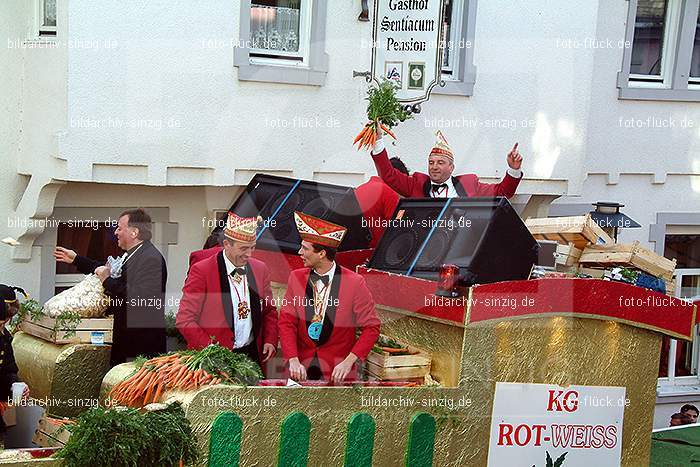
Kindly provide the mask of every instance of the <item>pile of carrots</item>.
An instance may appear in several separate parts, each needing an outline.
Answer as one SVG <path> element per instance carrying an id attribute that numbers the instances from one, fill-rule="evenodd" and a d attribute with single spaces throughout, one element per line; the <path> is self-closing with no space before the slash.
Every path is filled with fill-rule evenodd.
<path id="1" fill-rule="evenodd" d="M 125 405 L 131 407 L 140 407 L 158 401 L 163 392 L 174 389 L 189 390 L 196 389 L 205 385 L 213 385 L 221 383 L 221 378 L 212 375 L 202 369 L 193 370 L 186 364 L 194 357 L 187 355 L 171 354 L 147 360 L 135 374 L 114 386 L 108 395 L 108 399 L 111 405 Z"/>
<path id="2" fill-rule="evenodd" d="M 379 128 L 396 140 L 396 137 L 390 129 L 379 121 L 367 123 L 354 140 L 353 145 L 359 143 L 358 150 L 365 148 L 372 149 L 378 138 Z"/>

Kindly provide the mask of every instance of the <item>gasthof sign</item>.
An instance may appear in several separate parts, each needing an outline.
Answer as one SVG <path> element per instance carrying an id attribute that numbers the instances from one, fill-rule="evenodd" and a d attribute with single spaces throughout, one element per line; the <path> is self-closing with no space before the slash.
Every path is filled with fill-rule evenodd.
<path id="1" fill-rule="evenodd" d="M 374 7 L 373 41 L 371 78 L 377 81 L 384 79 L 392 79 L 397 86 L 397 97 L 400 102 L 407 104 L 421 103 L 427 101 L 433 88 L 441 83 L 441 68 L 444 43 L 441 39 L 443 35 L 444 0 L 376 0 Z"/>

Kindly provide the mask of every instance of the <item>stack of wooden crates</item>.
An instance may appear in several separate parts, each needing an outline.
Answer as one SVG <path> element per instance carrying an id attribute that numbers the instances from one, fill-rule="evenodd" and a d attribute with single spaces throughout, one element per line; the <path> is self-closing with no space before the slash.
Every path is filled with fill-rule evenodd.
<path id="1" fill-rule="evenodd" d="M 667 259 L 644 247 L 637 241 L 630 244 L 618 244 L 588 215 L 581 216 L 527 219 L 525 223 L 533 236 L 539 240 L 552 240 L 558 243 L 555 256 L 556 270 L 572 274 L 585 273 L 597 278 L 602 277 L 606 270 L 616 267 L 632 268 L 664 280 L 667 294 L 673 296 L 675 292 L 675 280 L 673 276 L 676 265 L 676 260 Z"/>

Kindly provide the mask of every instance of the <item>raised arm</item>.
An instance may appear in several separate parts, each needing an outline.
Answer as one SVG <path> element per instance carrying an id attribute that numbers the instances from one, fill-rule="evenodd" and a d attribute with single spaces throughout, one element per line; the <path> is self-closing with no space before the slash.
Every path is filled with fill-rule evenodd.
<path id="1" fill-rule="evenodd" d="M 379 176 L 386 184 L 399 194 L 405 197 L 410 197 L 414 191 L 416 184 L 420 182 L 413 177 L 405 174 L 393 167 L 389 160 L 384 141 L 380 137 L 371 152 L 373 161 Z"/>

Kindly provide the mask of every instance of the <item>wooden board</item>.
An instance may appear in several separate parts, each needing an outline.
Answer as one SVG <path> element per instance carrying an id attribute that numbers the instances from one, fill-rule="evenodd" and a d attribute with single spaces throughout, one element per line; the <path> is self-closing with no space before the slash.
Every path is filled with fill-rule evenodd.
<path id="1" fill-rule="evenodd" d="M 41 318 L 36 320 L 25 319 L 21 324 L 21 329 L 28 334 L 56 344 L 87 343 L 100 343 L 100 336 L 104 344 L 111 344 L 113 341 L 113 318 L 85 318 L 77 326 L 73 335 L 67 337 L 68 330 L 64 329 L 56 329 L 56 320 L 47 316 Z"/>
<path id="2" fill-rule="evenodd" d="M 530 218 L 524 221 L 531 234 L 537 239 L 555 241 L 564 245 L 573 244 L 577 249 L 582 249 L 589 244 L 614 244 L 614 241 L 588 214 L 584 216 L 576 216 L 545 218 Z"/>
<path id="3" fill-rule="evenodd" d="M 427 366 L 390 367 L 390 368 L 380 366 L 368 361 L 366 362 L 367 370 L 369 374 L 380 380 L 386 381 L 391 380 L 403 380 L 413 378 L 422 378 L 429 373 L 431 367 Z"/>
<path id="4" fill-rule="evenodd" d="M 32 440 L 36 444 L 41 447 L 61 447 L 65 445 L 70 437 L 70 431 L 63 429 L 63 425 L 57 423 L 55 418 L 43 416 L 39 419 L 38 426 Z"/>
<path id="5" fill-rule="evenodd" d="M 429 355 L 409 346 L 409 351 L 418 351 L 418 353 L 413 355 L 392 355 L 386 352 L 380 353 L 373 351 L 370 352 L 367 357 L 367 361 L 379 366 L 390 368 L 410 366 L 425 366 L 430 367 L 431 359 Z"/>
<path id="6" fill-rule="evenodd" d="M 583 251 L 579 259 L 579 263 L 584 266 L 593 266 L 612 267 L 616 266 L 636 268 L 655 277 L 660 277 L 666 280 L 671 280 L 675 271 L 676 261 L 665 258 L 640 245 L 638 240 L 631 244 L 603 245 L 588 245 Z"/>
<path id="7" fill-rule="evenodd" d="M 581 249 L 577 248 L 572 244 L 565 245 L 561 244 L 558 244 L 556 249 L 555 256 L 555 264 L 560 266 L 564 266 L 568 267 L 577 265 L 580 257 L 582 253 Z"/>

